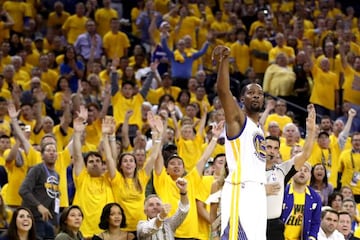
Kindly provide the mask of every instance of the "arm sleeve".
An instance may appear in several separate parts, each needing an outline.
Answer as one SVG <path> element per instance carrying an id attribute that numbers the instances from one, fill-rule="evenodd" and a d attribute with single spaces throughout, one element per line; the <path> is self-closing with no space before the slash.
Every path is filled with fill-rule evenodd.
<path id="1" fill-rule="evenodd" d="M 158 231 L 159 229 L 156 225 L 156 217 L 146 221 L 139 221 L 138 225 L 137 226 L 137 235 L 138 239 L 140 239 L 148 237 L 152 235 Z"/>
<path id="2" fill-rule="evenodd" d="M 154 77 L 154 73 L 150 71 L 146 78 L 146 79 L 140 91 L 140 93 L 144 99 L 145 99 L 149 91 L 152 81 L 152 80 Z"/>
<path id="3" fill-rule="evenodd" d="M 196 59 L 200 57 L 205 54 L 209 46 L 209 42 L 207 41 L 206 41 L 202 48 L 197 52 L 193 55 L 193 59 Z"/>
<path id="4" fill-rule="evenodd" d="M 19 194 L 22 198 L 23 202 L 27 202 L 29 204 L 34 207 L 37 207 L 40 203 L 36 198 L 33 193 L 33 189 L 34 189 L 36 183 L 36 179 L 39 174 L 41 174 L 42 173 L 38 171 L 41 169 L 37 168 L 32 168 L 27 175 L 22 184 L 19 190 Z"/>
<path id="5" fill-rule="evenodd" d="M 113 97 L 116 93 L 117 93 L 119 89 L 118 82 L 118 76 L 117 72 L 112 72 L 110 73 L 111 81 L 111 93 Z"/>
<path id="6" fill-rule="evenodd" d="M 315 200 L 313 204 L 317 203 L 316 204 L 316 208 L 314 209 L 311 223 L 309 235 L 309 238 L 310 240 L 312 236 L 315 239 L 317 239 L 317 235 L 319 231 L 321 220 L 321 211 L 322 203 L 320 198 L 318 194 L 314 192 L 314 196 Z"/>
<path id="7" fill-rule="evenodd" d="M 175 214 L 171 217 L 170 217 L 168 221 L 169 221 L 170 227 L 173 232 L 180 226 L 186 217 L 189 211 L 190 207 L 190 205 L 189 204 L 185 205 L 181 203 L 181 201 L 180 200 L 178 208 Z"/>

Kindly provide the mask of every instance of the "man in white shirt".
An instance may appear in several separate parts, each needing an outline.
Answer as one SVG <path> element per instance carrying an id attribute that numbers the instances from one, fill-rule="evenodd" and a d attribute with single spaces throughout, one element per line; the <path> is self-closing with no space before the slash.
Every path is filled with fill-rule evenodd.
<path id="1" fill-rule="evenodd" d="M 146 198 L 145 203 L 144 211 L 147 216 L 148 220 L 142 220 L 138 222 L 137 229 L 137 235 L 138 239 L 148 240 L 157 239 L 166 239 L 173 240 L 175 231 L 181 224 L 184 220 L 188 213 L 189 209 L 189 202 L 187 194 L 187 181 L 181 177 L 176 180 L 176 185 L 179 189 L 181 195 L 179 204 L 177 212 L 172 216 L 168 218 L 168 213 L 170 212 L 171 206 L 168 204 L 163 204 L 160 198 L 156 195 L 150 195 Z"/>
<path id="2" fill-rule="evenodd" d="M 326 209 L 322 211 L 321 220 L 321 224 L 318 235 L 318 240 L 345 240 L 344 235 L 337 230 L 338 223 L 339 217 L 338 213 L 336 210 L 329 208 L 331 209 Z"/>

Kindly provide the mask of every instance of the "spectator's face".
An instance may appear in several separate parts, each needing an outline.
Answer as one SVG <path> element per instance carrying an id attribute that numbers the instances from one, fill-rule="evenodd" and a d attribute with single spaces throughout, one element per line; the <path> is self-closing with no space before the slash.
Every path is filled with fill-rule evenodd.
<path id="1" fill-rule="evenodd" d="M 116 31 L 119 30 L 120 26 L 119 20 L 112 20 L 111 23 L 111 27 L 112 31 Z"/>
<path id="2" fill-rule="evenodd" d="M 91 21 L 88 21 L 86 25 L 87 31 L 90 33 L 95 33 L 96 31 L 96 27 L 95 22 Z"/>
<path id="3" fill-rule="evenodd" d="M 179 40 L 177 46 L 178 50 L 182 52 L 182 50 L 183 52 L 185 48 L 185 44 L 184 40 Z"/>
<path id="4" fill-rule="evenodd" d="M 320 125 L 321 130 L 326 131 L 330 131 L 332 127 L 332 125 L 331 120 L 326 118 L 327 119 L 322 119 Z"/>
<path id="5" fill-rule="evenodd" d="M 22 232 L 29 232 L 32 227 L 33 221 L 32 223 L 32 218 L 30 213 L 24 209 L 20 209 L 16 218 L 16 223 L 17 231 Z"/>
<path id="6" fill-rule="evenodd" d="M 181 159 L 177 158 L 172 158 L 168 163 L 167 169 L 166 169 L 168 174 L 174 179 L 176 179 L 183 176 L 184 172 L 184 168 L 183 161 Z"/>
<path id="7" fill-rule="evenodd" d="M 128 99 L 132 97 L 133 93 L 133 89 L 134 90 L 132 86 L 129 84 L 125 84 L 122 88 L 122 92 L 125 98 L 129 98 Z"/>
<path id="8" fill-rule="evenodd" d="M 355 216 L 356 215 L 356 211 L 354 203 L 351 201 L 344 201 L 342 205 L 343 210 L 347 211 L 351 216 Z"/>
<path id="9" fill-rule="evenodd" d="M 69 229 L 79 229 L 83 220 L 83 216 L 80 210 L 76 208 L 72 208 L 69 212 L 69 213 L 65 221 L 66 225 Z"/>
<path id="10" fill-rule="evenodd" d="M 29 105 L 25 105 L 21 107 L 21 113 L 23 117 L 27 120 L 33 119 L 32 118 L 33 112 L 31 106 Z"/>
<path id="11" fill-rule="evenodd" d="M 88 156 L 88 158 L 86 166 L 88 172 L 90 176 L 95 177 L 101 176 L 102 172 L 103 174 L 102 164 L 103 166 L 102 161 L 100 157 L 94 155 Z"/>
<path id="12" fill-rule="evenodd" d="M 137 149 L 134 153 L 136 159 L 137 165 L 142 166 L 144 165 L 146 158 L 145 150 L 143 149 Z"/>
<path id="13" fill-rule="evenodd" d="M 282 116 L 286 113 L 287 107 L 286 108 L 286 103 L 282 101 L 278 101 L 276 104 L 275 108 L 275 112 L 280 115 Z"/>
<path id="14" fill-rule="evenodd" d="M 334 200 L 330 203 L 331 207 L 337 210 L 338 211 L 340 211 L 342 207 L 342 201 L 341 197 L 337 195 Z"/>
<path id="15" fill-rule="evenodd" d="M 212 166 L 213 170 L 214 168 L 214 173 L 216 174 L 220 174 L 223 169 L 225 166 L 226 160 L 225 156 L 221 156 L 221 157 L 216 158 Z"/>
<path id="16" fill-rule="evenodd" d="M 116 205 L 111 207 L 109 217 L 109 226 L 117 228 L 119 228 L 121 224 L 123 217 L 121 211 L 121 209 L 117 206 Z"/>
<path id="17" fill-rule="evenodd" d="M 196 98 L 200 100 L 202 100 L 206 94 L 205 90 L 206 89 L 202 87 L 198 87 L 196 91 Z"/>
<path id="18" fill-rule="evenodd" d="M 50 119 L 46 118 L 43 122 L 43 129 L 45 133 L 52 133 L 52 130 L 54 125 L 52 121 Z"/>
<path id="19" fill-rule="evenodd" d="M 186 110 L 186 116 L 190 117 L 191 118 L 195 117 L 196 113 L 196 111 L 195 107 L 189 105 L 188 107 L 187 105 L 185 112 Z"/>
<path id="20" fill-rule="evenodd" d="M 344 236 L 348 236 L 351 232 L 351 225 L 352 221 L 350 216 L 347 214 L 343 214 L 339 215 L 339 220 L 337 230 L 341 232 Z"/>
<path id="21" fill-rule="evenodd" d="M 136 166 L 136 162 L 133 156 L 131 155 L 124 155 L 121 160 L 120 167 L 120 168 L 125 176 L 128 177 L 133 177 L 135 172 Z"/>
<path id="22" fill-rule="evenodd" d="M 83 4 L 77 4 L 76 7 L 76 14 L 80 15 L 80 16 L 84 15 L 85 11 L 85 8 Z"/>
<path id="23" fill-rule="evenodd" d="M 355 151 L 359 151 L 360 149 L 360 134 L 357 134 L 353 136 L 352 139 L 352 146 Z"/>
<path id="24" fill-rule="evenodd" d="M 296 132 L 296 127 L 294 126 L 289 126 L 289 128 L 288 126 L 286 130 L 285 128 L 284 134 L 286 138 L 290 140 L 291 139 L 295 138 Z"/>
<path id="25" fill-rule="evenodd" d="M 353 66 L 354 64 L 354 68 L 356 71 L 360 71 L 360 58 L 358 57 L 356 57 Z"/>
<path id="26" fill-rule="evenodd" d="M 162 203 L 160 199 L 157 197 L 152 197 L 147 200 L 145 204 L 145 208 L 144 210 L 147 217 L 151 219 L 152 218 L 156 217 L 160 212 L 162 207 Z"/>
<path id="27" fill-rule="evenodd" d="M 5 151 L 6 149 L 10 149 L 11 147 L 11 143 L 9 138 L 1 138 L 0 141 L 0 151 Z"/>
<path id="28" fill-rule="evenodd" d="M 329 145 L 330 141 L 328 136 L 324 134 L 321 134 L 318 138 L 318 142 L 319 146 L 323 149 L 328 149 L 329 147 Z"/>
<path id="29" fill-rule="evenodd" d="M 310 178 L 310 169 L 306 166 L 302 166 L 300 170 L 295 174 L 293 178 L 294 182 L 300 185 L 305 185 L 308 181 Z"/>
<path id="30" fill-rule="evenodd" d="M 341 193 L 344 199 L 351 198 L 353 198 L 353 195 L 352 190 L 346 187 L 342 189 Z"/>
<path id="31" fill-rule="evenodd" d="M 44 55 L 40 57 L 39 62 L 39 66 L 44 68 L 48 66 L 49 60 L 48 56 L 46 55 Z"/>
<path id="32" fill-rule="evenodd" d="M 321 181 L 322 181 L 325 176 L 326 171 L 323 165 L 321 164 L 319 164 L 315 166 L 314 169 L 314 176 L 316 180 Z"/>
<path id="33" fill-rule="evenodd" d="M 336 230 L 338 223 L 338 215 L 334 213 L 330 212 L 327 212 L 321 221 L 321 227 L 325 234 L 331 234 Z"/>
<path id="34" fill-rule="evenodd" d="M 46 146 L 42 154 L 43 161 L 48 164 L 55 164 L 57 157 L 57 151 L 56 146 L 55 144 L 51 144 Z"/>

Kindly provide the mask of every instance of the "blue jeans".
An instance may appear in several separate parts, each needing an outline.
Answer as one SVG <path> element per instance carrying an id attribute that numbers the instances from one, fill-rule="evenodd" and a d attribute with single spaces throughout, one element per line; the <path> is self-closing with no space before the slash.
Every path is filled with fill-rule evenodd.
<path id="1" fill-rule="evenodd" d="M 38 239 L 45 240 L 50 240 L 55 238 L 55 228 L 49 221 L 47 222 L 37 220 L 36 222 L 35 220 L 35 226 Z"/>

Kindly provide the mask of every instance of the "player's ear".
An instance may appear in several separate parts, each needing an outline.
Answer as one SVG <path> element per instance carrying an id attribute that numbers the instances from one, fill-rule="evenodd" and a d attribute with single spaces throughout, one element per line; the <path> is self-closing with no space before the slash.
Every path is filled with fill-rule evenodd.
<path id="1" fill-rule="evenodd" d="M 243 103 L 244 103 L 244 97 L 240 97 L 240 102 Z"/>

